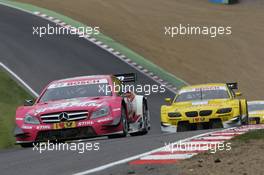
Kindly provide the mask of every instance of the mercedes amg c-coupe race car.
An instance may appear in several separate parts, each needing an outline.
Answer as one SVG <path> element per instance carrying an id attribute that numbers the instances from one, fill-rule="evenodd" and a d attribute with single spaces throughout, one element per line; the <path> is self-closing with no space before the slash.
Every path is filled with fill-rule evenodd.
<path id="1" fill-rule="evenodd" d="M 248 102 L 249 119 L 249 124 L 264 124 L 264 101 L 252 101 Z"/>
<path id="2" fill-rule="evenodd" d="M 78 77 L 54 81 L 49 84 L 42 92 L 35 102 L 29 100 L 25 102 L 24 106 L 18 107 L 16 114 L 16 125 L 15 132 L 16 142 L 23 147 L 32 146 L 33 143 L 49 141 L 60 141 L 93 137 L 99 136 L 118 137 L 125 137 L 128 133 L 133 136 L 146 134 L 150 128 L 149 119 L 150 121 L 147 99 L 143 96 L 128 91 L 124 92 L 122 91 L 124 84 L 134 82 L 136 78 L 136 74 L 107 75 L 99 75 Z"/>
<path id="3" fill-rule="evenodd" d="M 237 89 L 237 83 L 229 83 L 225 84 L 208 84 L 189 86 L 181 88 L 173 101 L 169 98 L 165 99 L 167 105 L 163 105 L 161 108 L 161 127 L 162 131 L 169 132 L 177 132 L 195 129 L 220 128 L 224 127 L 225 128 L 231 127 L 243 124 L 247 124 L 248 118 L 247 101 L 244 99 L 235 99 L 242 94 L 239 92 L 234 92 L 235 89 Z"/>

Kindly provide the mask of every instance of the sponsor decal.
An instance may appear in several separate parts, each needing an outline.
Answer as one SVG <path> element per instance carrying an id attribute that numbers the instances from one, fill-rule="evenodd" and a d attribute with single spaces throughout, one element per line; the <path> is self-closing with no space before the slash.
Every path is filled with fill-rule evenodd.
<path id="1" fill-rule="evenodd" d="M 212 90 L 226 90 L 228 89 L 224 86 L 211 86 L 209 87 L 195 88 L 187 88 L 179 91 L 179 94 L 189 92 L 205 91 Z"/>
<path id="2" fill-rule="evenodd" d="M 193 107 L 194 106 L 199 105 L 207 105 L 208 103 L 208 101 L 195 101 L 197 102 L 192 102 Z"/>
<path id="3" fill-rule="evenodd" d="M 47 107 L 37 109 L 35 112 L 35 115 L 39 115 L 37 114 L 42 113 L 49 110 L 53 110 L 62 109 L 62 110 L 69 107 L 89 107 L 93 106 L 98 107 L 102 105 L 100 104 L 95 103 L 97 102 L 84 102 L 77 100 L 79 101 L 74 101 L 68 102 L 57 104 L 53 104 Z"/>
<path id="4" fill-rule="evenodd" d="M 22 129 L 32 129 L 33 127 L 32 126 L 24 125 L 23 124 Z"/>
<path id="5" fill-rule="evenodd" d="M 84 122 L 79 122 L 77 126 L 79 127 L 84 126 L 94 125 L 93 124 L 95 123 L 92 121 L 82 121 Z"/>
<path id="6" fill-rule="evenodd" d="M 195 117 L 197 118 L 193 118 L 193 122 L 204 122 L 205 120 L 205 118 L 203 117 Z"/>
<path id="7" fill-rule="evenodd" d="M 105 118 L 97 120 L 98 124 L 99 123 L 112 120 L 114 118 L 110 117 L 106 117 L 108 118 Z"/>
<path id="8" fill-rule="evenodd" d="M 223 105 L 217 104 L 210 103 L 212 104 L 206 103 L 200 103 L 200 100 L 197 104 L 194 100 L 194 102 L 192 102 L 192 106 L 188 107 L 189 108 L 194 108 L 194 109 L 198 107 L 203 107 L 203 105 L 206 105 L 206 107 L 218 107 L 219 108 Z"/>
<path id="9" fill-rule="evenodd" d="M 16 118 L 16 120 L 21 121 L 25 120 L 23 119 L 25 118 Z"/>
<path id="10" fill-rule="evenodd" d="M 107 79 L 100 79 L 96 80 L 83 80 L 79 81 L 63 82 L 59 82 L 51 84 L 48 88 L 48 89 L 59 88 L 63 87 L 78 86 L 84 85 L 95 84 L 99 84 L 108 83 Z"/>
<path id="11" fill-rule="evenodd" d="M 120 111 L 122 109 L 120 108 L 115 108 L 111 111 L 115 112 L 116 111 Z"/>
<path id="12" fill-rule="evenodd" d="M 75 128 L 77 126 L 75 121 L 70 121 L 72 122 L 68 122 L 54 123 L 53 125 L 53 129 L 58 129 L 71 128 Z"/>
<path id="13" fill-rule="evenodd" d="M 50 129 L 52 128 L 48 125 L 40 125 L 35 128 L 38 130 L 43 130 Z"/>

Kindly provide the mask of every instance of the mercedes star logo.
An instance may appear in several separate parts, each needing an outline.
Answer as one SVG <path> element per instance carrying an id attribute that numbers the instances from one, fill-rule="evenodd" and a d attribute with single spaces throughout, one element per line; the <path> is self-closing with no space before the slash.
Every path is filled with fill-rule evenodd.
<path id="1" fill-rule="evenodd" d="M 64 112 L 59 115 L 59 119 L 62 121 L 67 121 L 69 118 L 68 114 Z"/>

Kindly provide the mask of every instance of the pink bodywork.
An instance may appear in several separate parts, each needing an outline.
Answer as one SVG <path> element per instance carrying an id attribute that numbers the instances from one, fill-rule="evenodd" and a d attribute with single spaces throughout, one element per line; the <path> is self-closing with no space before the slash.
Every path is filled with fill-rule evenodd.
<path id="1" fill-rule="evenodd" d="M 63 100 L 47 102 L 43 103 L 38 101 L 50 85 L 63 82 L 64 83 L 72 83 L 89 80 L 107 79 L 110 86 L 114 86 L 110 75 L 105 76 L 95 76 L 79 77 L 68 79 L 55 81 L 49 84 L 43 91 L 33 106 L 21 106 L 17 108 L 16 115 L 16 122 L 17 128 L 21 129 L 25 134 L 26 132 L 26 137 L 16 137 L 17 143 L 30 142 L 35 142 L 37 138 L 38 133 L 43 131 L 47 131 L 58 130 L 54 123 L 43 123 L 40 117 L 41 115 L 55 113 L 77 111 L 88 111 L 87 119 L 75 121 L 75 128 L 87 127 L 91 127 L 97 137 L 98 136 L 107 135 L 119 132 L 123 130 L 123 126 L 119 124 L 114 126 L 110 125 L 115 121 L 120 121 L 121 115 L 121 107 L 123 98 L 114 93 L 110 96 L 80 98 Z M 94 119 L 90 119 L 91 114 L 103 105 L 106 105 L 110 107 L 110 115 Z M 24 117 L 29 114 L 39 119 L 40 124 L 24 124 Z M 60 128 L 58 129 L 65 129 L 64 124 L 57 124 Z"/>

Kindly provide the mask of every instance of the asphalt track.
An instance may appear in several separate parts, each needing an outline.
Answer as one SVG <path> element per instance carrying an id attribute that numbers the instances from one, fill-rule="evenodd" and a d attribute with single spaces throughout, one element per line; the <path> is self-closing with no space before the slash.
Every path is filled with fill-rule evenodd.
<path id="1" fill-rule="evenodd" d="M 114 56 L 89 42 L 76 36 L 54 35 L 40 38 L 32 35 L 32 26 L 46 26 L 48 22 L 38 17 L 8 7 L 0 6 L 0 62 L 2 62 L 17 74 L 38 93 L 49 82 L 55 79 L 84 75 L 101 74 L 110 74 L 130 72 L 136 72 L 138 75 L 138 83 L 143 84 L 156 84 L 154 81 L 131 67 Z M 174 134 L 161 134 L 160 127 L 159 111 L 165 97 L 174 97 L 173 93 L 167 91 L 162 94 L 153 94 L 148 97 L 151 114 L 151 121 L 152 129 L 150 133 L 145 136 L 108 140 L 108 139 L 99 138 L 89 142 L 100 142 L 100 151 L 93 151 L 82 154 L 71 151 L 67 151 L 61 152 L 57 151 L 45 152 L 41 154 L 31 149 L 23 149 L 19 148 L 8 150 L 0 151 L 0 175 L 9 174 L 71 174 L 80 172 L 100 166 L 132 156 L 146 152 L 159 147 L 164 146 L 164 142 L 171 142 L 209 131 L 199 131 Z M 116 166 L 115 171 L 125 168 L 121 166 Z M 108 174 L 112 171 L 105 171 L 98 174 Z"/>

